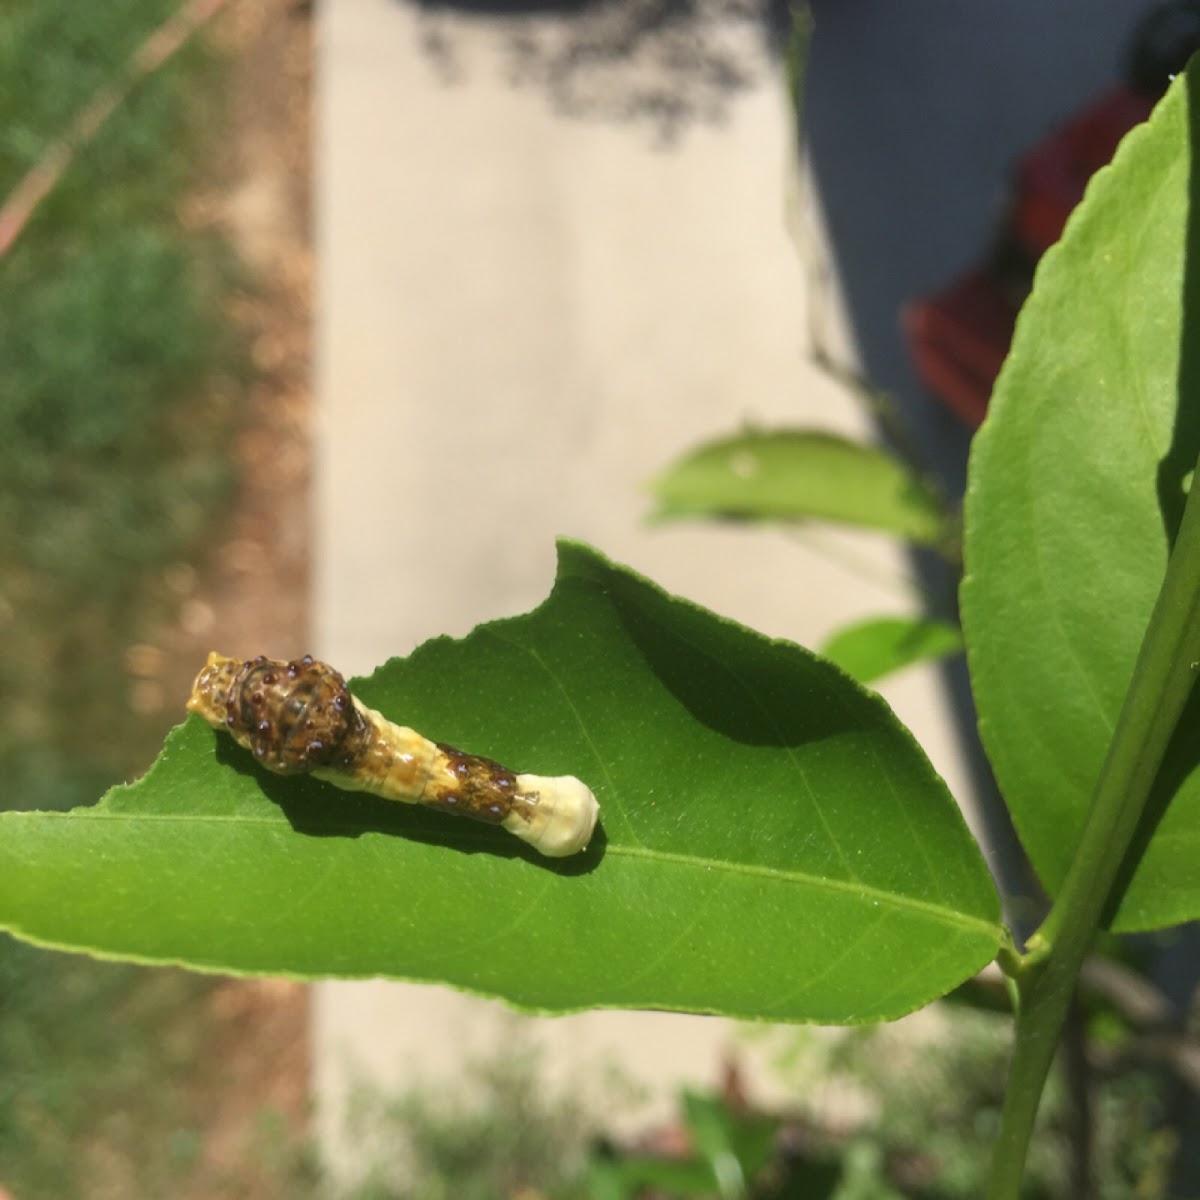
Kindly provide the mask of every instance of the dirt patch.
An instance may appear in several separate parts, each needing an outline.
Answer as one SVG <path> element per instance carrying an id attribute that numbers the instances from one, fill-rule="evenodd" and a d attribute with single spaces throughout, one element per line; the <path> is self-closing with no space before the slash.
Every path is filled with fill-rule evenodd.
<path id="1" fill-rule="evenodd" d="M 187 219 L 220 227 L 231 239 L 248 270 L 249 284 L 233 301 L 233 316 L 248 340 L 254 376 L 233 452 L 240 479 L 237 495 L 205 566 L 196 570 L 180 566 L 171 582 L 179 600 L 176 619 L 163 636 L 161 695 L 180 712 L 195 672 L 211 648 L 233 655 L 296 656 L 309 650 L 312 255 L 310 230 L 312 23 L 309 7 L 291 0 L 235 0 L 217 20 L 212 36 L 228 57 L 229 126 L 211 184 L 190 201 Z M 175 1191 L 181 1197 L 287 1196 L 288 1166 L 306 1129 L 308 1082 L 308 989 L 291 981 L 230 979 L 208 997 L 216 1038 L 195 1080 L 197 1110 L 204 1113 L 202 1149 L 196 1169 Z"/>
<path id="2" fill-rule="evenodd" d="M 308 1011 L 306 986 L 289 981 L 227 979 L 208 996 L 207 1023 L 215 1029 L 215 1037 L 194 1079 L 192 1102 L 202 1136 L 196 1167 L 173 1184 L 173 1195 L 182 1200 L 210 1200 L 218 1195 L 226 1200 L 286 1200 L 302 1193 L 310 1162 L 306 1155 L 308 1097 L 307 1044 Z"/>
<path id="3" fill-rule="evenodd" d="M 186 666 L 171 691 L 185 697 L 197 664 L 212 647 L 232 655 L 267 653 L 273 657 L 291 657 L 308 649 L 310 544 L 311 285 L 310 188 L 311 18 L 308 8 L 288 0 L 235 0 L 220 18 L 212 34 L 228 58 L 228 129 L 209 185 L 191 198 L 185 218 L 196 225 L 219 228 L 232 242 L 247 270 L 248 286 L 232 299 L 232 315 L 248 346 L 254 376 L 233 452 L 240 480 L 237 496 L 202 573 L 175 581 L 180 598 L 178 621 L 170 633 L 169 658 Z"/>

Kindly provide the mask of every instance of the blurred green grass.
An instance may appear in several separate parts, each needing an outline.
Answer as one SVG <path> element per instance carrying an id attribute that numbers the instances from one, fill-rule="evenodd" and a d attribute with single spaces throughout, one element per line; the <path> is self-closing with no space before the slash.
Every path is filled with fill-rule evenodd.
<path id="1" fill-rule="evenodd" d="M 6 780 L 1 807 L 67 807 L 96 797 L 105 785 L 144 767 L 163 729 L 130 711 L 121 657 L 125 646 L 162 612 L 161 567 L 193 555 L 217 520 L 233 482 L 227 446 L 245 386 L 237 341 L 225 316 L 226 299 L 238 282 L 235 258 L 217 237 L 188 230 L 179 216 L 188 189 L 214 162 L 214 136 L 221 129 L 220 62 L 197 39 L 133 90 L 76 158 L 0 265 L 0 697 L 7 719 L 0 728 L 0 779 Z M 119 78 L 133 49 L 178 6 L 179 0 L 122 0 L 94 7 L 63 0 L 21 0 L 0 7 L 0 196 L 6 196 L 98 88 Z"/>
<path id="2" fill-rule="evenodd" d="M 0 954 L 0 1183 L 21 1200 L 68 1200 L 96 1197 L 171 1195 L 170 1180 L 195 1165 L 205 1114 L 198 1109 L 191 1080 L 215 1029 L 197 1001 L 214 983 L 171 971 L 155 971 L 46 952 L 8 941 Z"/>
<path id="3" fill-rule="evenodd" d="M 241 348 L 226 313 L 233 290 L 244 286 L 231 250 L 214 235 L 188 229 L 180 214 L 190 189 L 212 172 L 223 124 L 221 60 L 196 40 L 131 91 L 91 142 L 85 145 L 0 264 L 0 713 L 0 808 L 64 808 L 96 800 L 107 786 L 145 767 L 171 718 L 141 716 L 130 706 L 124 649 L 169 615 L 164 569 L 200 555 L 231 495 L 230 438 L 248 386 Z M 0 936 L 0 1185 L 23 1199 L 166 1195 L 197 1153 L 201 1131 L 188 1088 L 211 1024 L 200 1003 L 213 980 L 44 952 Z M 119 77 L 132 51 L 179 6 L 181 0 L 114 0 L 97 6 L 68 0 L 12 0 L 0 6 L 0 202 L 99 88 Z"/>

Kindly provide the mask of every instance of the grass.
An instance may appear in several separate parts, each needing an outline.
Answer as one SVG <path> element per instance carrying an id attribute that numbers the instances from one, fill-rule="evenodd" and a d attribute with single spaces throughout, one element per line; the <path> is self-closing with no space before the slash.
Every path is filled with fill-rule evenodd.
<path id="1" fill-rule="evenodd" d="M 232 481 L 226 452 L 239 394 L 237 351 L 222 309 L 235 276 L 231 254 L 217 239 L 186 230 L 178 214 L 221 112 L 213 102 L 220 65 L 194 45 L 141 84 L 84 148 L 0 265 L 0 518 L 0 698 L 14 718 L 0 730 L 0 766 L 8 807 L 64 807 L 99 794 L 95 786 L 139 770 L 162 728 L 144 737 L 125 701 L 120 655 L 130 635 L 155 614 L 155 570 L 192 552 L 216 519 Z M 0 196 L 6 195 L 99 86 L 119 73 L 132 49 L 177 5 L 178 0 L 142 0 L 80 6 L 68 0 L 23 0 L 0 8 Z"/>
<path id="2" fill-rule="evenodd" d="M 583 1177 L 587 1142 L 599 1123 L 600 1095 L 605 1085 L 591 1079 L 589 1091 L 548 1090 L 539 1051 L 517 1034 L 517 1042 L 480 1061 L 468 1062 L 456 1083 L 435 1088 L 417 1085 L 398 1095 L 386 1096 L 369 1089 L 359 1092 L 347 1113 L 353 1148 L 364 1169 L 363 1177 L 342 1194 L 345 1200 L 496 1200 L 500 1198 L 551 1200 L 583 1200 L 590 1195 Z"/>
<path id="3" fill-rule="evenodd" d="M 188 229 L 179 214 L 219 126 L 221 64 L 194 44 L 137 87 L 75 160 L 0 265 L 0 655 L 0 808 L 63 808 L 95 800 L 106 786 L 144 767 L 164 728 L 131 710 L 122 655 L 126 644 L 163 612 L 163 569 L 194 554 L 219 517 L 233 481 L 227 452 L 242 385 L 238 349 L 223 310 L 237 274 L 231 254 L 217 238 Z M 166 1195 L 197 1154 L 200 1118 L 189 1081 L 212 1029 L 202 1006 L 213 980 L 43 952 L 0 937 L 0 1184 L 22 1199 Z M 99 87 L 115 77 L 142 39 L 177 7 L 180 0 L 115 0 L 97 6 L 68 0 L 16 0 L 0 7 L 0 201 Z"/>
<path id="4" fill-rule="evenodd" d="M 203 1114 L 197 1110 L 189 1082 L 210 1030 L 198 1003 L 213 982 L 179 972 L 157 971 L 45 952 L 7 940 L 0 954 L 0 1183 L 21 1199 L 170 1195 L 169 1180 L 188 1168 L 196 1157 Z"/>

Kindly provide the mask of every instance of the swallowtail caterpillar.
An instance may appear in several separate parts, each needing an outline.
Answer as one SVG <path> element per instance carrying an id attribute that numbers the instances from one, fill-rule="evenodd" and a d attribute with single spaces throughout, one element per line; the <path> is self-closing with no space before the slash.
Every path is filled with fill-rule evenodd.
<path id="1" fill-rule="evenodd" d="M 592 791 L 577 778 L 517 774 L 494 762 L 427 739 L 415 731 L 392 723 L 350 694 L 342 674 L 309 656 L 286 663 L 261 656 L 247 662 L 212 653 L 196 679 L 186 707 L 248 749 L 265 768 L 283 775 L 308 773 L 347 791 L 362 791 L 381 798 L 427 806 L 504 827 L 548 857 L 565 857 L 587 848 L 600 809 Z"/>

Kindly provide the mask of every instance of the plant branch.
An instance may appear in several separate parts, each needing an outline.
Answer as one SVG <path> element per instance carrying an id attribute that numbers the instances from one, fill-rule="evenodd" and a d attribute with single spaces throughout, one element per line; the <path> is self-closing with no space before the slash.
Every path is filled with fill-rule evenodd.
<path id="1" fill-rule="evenodd" d="M 1014 1200 L 1018 1196 L 1027 1148 L 1045 1079 L 1055 1054 L 1082 963 L 1103 918 L 1166 749 L 1200 666 L 1200 500 L 1191 488 L 1179 532 L 1096 787 L 1079 845 L 1058 897 L 1041 929 L 1029 940 L 1028 973 L 1017 981 L 1022 998 L 1008 1092 L 994 1153 L 988 1200 Z"/>
<path id="2" fill-rule="evenodd" d="M 1076 994 L 1069 1009 L 1064 1031 L 1064 1065 L 1067 1084 L 1067 1123 L 1069 1154 L 1069 1195 L 1072 1200 L 1093 1200 L 1092 1163 L 1092 1142 L 1093 1115 L 1091 1097 L 1091 1075 L 1086 1046 L 1087 1037 L 1085 1016 Z"/>

